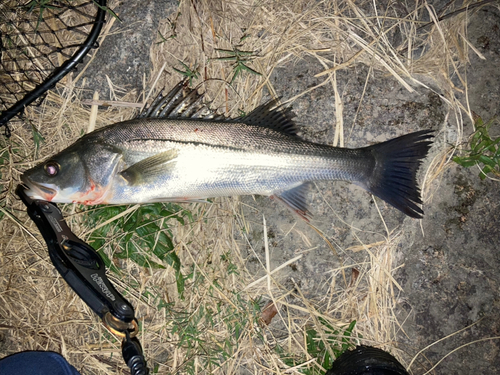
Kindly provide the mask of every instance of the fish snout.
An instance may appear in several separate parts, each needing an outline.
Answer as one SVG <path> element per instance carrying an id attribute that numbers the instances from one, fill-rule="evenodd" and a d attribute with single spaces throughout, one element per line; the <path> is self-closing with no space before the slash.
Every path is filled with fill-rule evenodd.
<path id="1" fill-rule="evenodd" d="M 22 173 L 21 178 L 22 183 L 29 189 L 26 191 L 26 195 L 32 199 L 38 199 L 43 200 L 50 201 L 54 198 L 57 193 L 56 190 L 45 185 L 37 183 L 33 181 L 26 175 Z"/>

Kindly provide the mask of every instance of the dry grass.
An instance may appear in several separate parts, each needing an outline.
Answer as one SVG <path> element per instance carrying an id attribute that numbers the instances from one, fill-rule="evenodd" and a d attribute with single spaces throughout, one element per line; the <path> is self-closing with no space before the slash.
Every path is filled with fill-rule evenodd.
<path id="1" fill-rule="evenodd" d="M 262 258 L 247 235 L 253 227 L 267 234 L 266 223 L 249 223 L 242 213 L 242 206 L 237 200 L 221 199 L 210 205 L 191 205 L 195 221 L 185 225 L 172 223 L 171 230 L 187 281 L 183 299 L 177 293 L 174 274 L 168 266 L 166 270 L 142 268 L 129 261 L 116 262 L 123 269 L 120 275 L 110 274 L 111 279 L 136 307 L 142 330 L 141 339 L 147 357 L 160 373 L 269 374 L 301 373 L 301 368 L 321 368 L 307 351 L 306 333 L 313 328 L 333 356 L 332 348 L 342 340 L 342 333 L 350 322 L 357 321 L 351 343 L 371 344 L 389 350 L 406 364 L 411 358 L 399 350 L 395 341 L 400 325 L 394 311 L 403 291 L 393 277 L 396 267 L 395 250 L 405 226 L 396 233 L 386 230 L 383 241 L 364 243 L 344 251 L 366 253 L 365 261 L 341 262 L 331 270 L 326 295 L 305 294 L 298 284 L 284 286 L 280 276 L 285 266 L 271 263 L 266 235 L 262 239 L 265 250 Z M 466 39 L 467 11 L 436 24 L 426 25 L 427 20 L 436 21 L 435 11 L 427 2 L 407 3 L 395 2 L 386 7 L 383 3 L 345 0 L 312 2 L 300 0 L 258 3 L 242 0 L 229 1 L 181 1 L 178 13 L 161 23 L 157 42 L 151 47 L 151 58 L 155 68 L 143 96 L 113 88 L 115 99 L 124 102 L 141 102 L 144 97 L 151 98 L 160 88 L 173 86 L 182 77 L 172 69 L 183 69 L 181 62 L 199 73 L 198 81 L 214 106 L 232 117 L 261 103 L 265 92 L 277 96 L 270 79 L 275 69 L 307 56 L 313 56 L 324 68 L 320 84 L 286 100 L 290 102 L 322 85 L 331 86 L 336 110 L 335 144 L 343 145 L 342 99 L 337 90 L 336 75 L 339 70 L 348 70 L 357 64 L 365 64 L 411 91 L 427 87 L 438 93 L 449 106 L 449 113 L 457 127 L 443 132 L 438 150 L 425 174 L 424 197 L 432 197 L 433 184 L 449 161 L 448 141 L 457 143 L 461 140 L 463 116 L 471 117 L 467 102 L 456 99 L 468 90 L 464 70 L 470 45 Z M 120 344 L 99 323 L 97 318 L 75 295 L 56 273 L 47 256 L 45 244 L 12 193 L 23 170 L 72 142 L 88 129 L 131 118 L 135 108 L 117 107 L 98 112 L 82 105 L 77 87 L 80 77 L 72 77 L 50 93 L 40 108 L 27 108 L 26 116 L 45 138 L 39 150 L 33 150 L 30 130 L 18 123 L 13 124 L 12 139 L 2 141 L 4 159 L 0 253 L 0 351 L 2 356 L 27 349 L 60 351 L 84 374 L 126 373 L 119 351 Z M 79 207 L 66 206 L 65 211 L 75 232 L 86 239 L 91 231 Z M 231 84 L 235 71 L 235 60 L 220 59 L 231 55 L 221 49 L 241 54 L 241 62 L 261 75 L 243 69 Z M 273 304 L 278 312 L 269 326 L 263 324 L 260 309 Z M 277 351 L 276 346 L 302 360 L 303 364 L 291 367 Z M 248 270 L 247 254 L 255 254 L 261 263 L 256 273 Z M 320 243 L 323 239 L 309 231 L 303 242 Z M 106 248 L 108 257 L 118 250 L 112 244 Z M 302 260 L 299 254 L 284 265 Z"/>

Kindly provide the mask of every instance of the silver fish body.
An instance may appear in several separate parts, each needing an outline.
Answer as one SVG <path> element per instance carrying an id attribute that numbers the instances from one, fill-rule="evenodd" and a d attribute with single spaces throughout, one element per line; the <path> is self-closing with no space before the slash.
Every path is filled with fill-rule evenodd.
<path id="1" fill-rule="evenodd" d="M 121 176 L 115 178 L 113 190 L 107 198 L 107 203 L 152 202 L 150 201 L 200 199 L 219 196 L 256 194 L 263 195 L 272 195 L 292 189 L 307 181 L 328 180 L 345 180 L 356 181 L 362 179 L 373 166 L 374 162 L 373 158 L 369 158 L 363 150 L 353 150 L 331 147 L 302 141 L 271 129 L 239 123 L 224 123 L 193 121 L 152 119 L 150 120 L 136 120 L 116 126 L 101 134 L 107 138 L 107 142 L 122 151 L 123 170 L 147 158 L 163 153 L 172 153 L 155 173 L 148 173 L 145 181 L 134 181 L 143 177 L 125 179 Z"/>
<path id="2" fill-rule="evenodd" d="M 45 163 L 25 172 L 22 178 L 32 197 L 57 202 L 75 202 L 87 204 L 122 204 L 170 201 L 194 201 L 212 197 L 256 194 L 276 197 L 302 216 L 306 217 L 305 195 L 308 182 L 323 180 L 345 180 L 353 182 L 379 196 L 411 216 L 421 217 L 420 201 L 415 174 L 421 159 L 425 156 L 430 144 L 428 131 L 413 133 L 385 143 L 358 149 L 338 148 L 304 141 L 294 134 L 293 124 L 287 111 L 282 109 L 272 109 L 269 103 L 258 108 L 247 116 L 239 119 L 218 121 L 213 119 L 185 117 L 154 117 L 140 118 L 111 125 L 84 136 L 74 144 L 51 158 Z"/>

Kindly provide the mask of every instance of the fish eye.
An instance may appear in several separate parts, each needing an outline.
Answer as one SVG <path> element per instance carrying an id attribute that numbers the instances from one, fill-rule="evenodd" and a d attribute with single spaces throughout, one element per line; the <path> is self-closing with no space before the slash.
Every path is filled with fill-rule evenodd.
<path id="1" fill-rule="evenodd" d="M 56 176 L 59 172 L 60 170 L 60 166 L 57 162 L 53 161 L 47 161 L 49 162 L 45 163 L 44 168 L 45 171 L 48 176 L 52 177 Z"/>

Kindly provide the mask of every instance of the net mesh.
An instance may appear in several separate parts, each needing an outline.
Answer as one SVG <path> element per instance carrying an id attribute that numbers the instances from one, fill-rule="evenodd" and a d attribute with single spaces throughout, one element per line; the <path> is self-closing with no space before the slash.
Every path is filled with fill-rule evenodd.
<path id="1" fill-rule="evenodd" d="M 2 2 L 0 6 L 0 110 L 5 110 L 24 97 L 25 94 L 41 83 L 66 61 L 70 59 L 74 54 L 84 43 L 95 21 L 98 8 L 93 1 L 77 0 L 64 1 L 46 0 L 8 0 Z"/>

